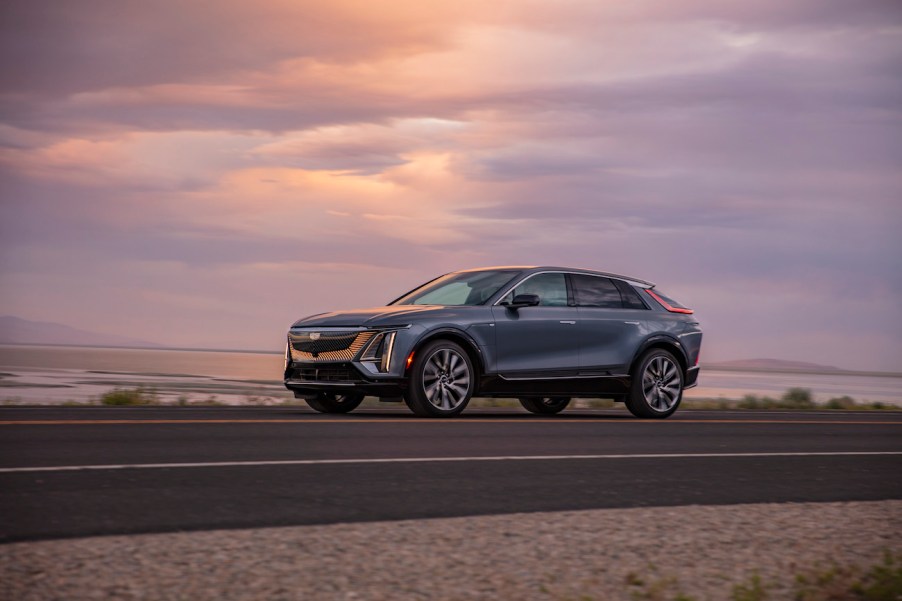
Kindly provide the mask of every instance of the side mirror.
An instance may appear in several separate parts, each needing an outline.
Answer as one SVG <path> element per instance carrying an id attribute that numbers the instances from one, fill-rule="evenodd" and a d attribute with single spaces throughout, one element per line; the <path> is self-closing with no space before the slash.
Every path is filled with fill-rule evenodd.
<path id="1" fill-rule="evenodd" d="M 506 304 L 507 308 L 515 310 L 520 308 L 539 305 L 540 301 L 540 297 L 535 294 L 519 294 L 513 297 L 512 303 Z"/>

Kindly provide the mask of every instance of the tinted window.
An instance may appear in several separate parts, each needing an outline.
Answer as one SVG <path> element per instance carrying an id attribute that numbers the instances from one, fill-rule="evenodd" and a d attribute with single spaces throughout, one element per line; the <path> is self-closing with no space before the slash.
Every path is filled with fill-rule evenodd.
<path id="1" fill-rule="evenodd" d="M 514 290 L 503 298 L 502 303 L 510 303 L 513 297 L 520 294 L 534 294 L 539 296 L 541 306 L 568 306 L 568 299 L 565 275 L 561 273 L 544 273 L 530 277 L 513 289 Z"/>
<path id="2" fill-rule="evenodd" d="M 624 308 L 633 309 L 648 309 L 648 307 L 642 300 L 635 288 L 631 285 L 623 281 L 617 280 L 612 280 L 621 293 Z"/>
<path id="3" fill-rule="evenodd" d="M 623 308 L 620 292 L 611 280 L 607 278 L 586 275 L 572 274 L 571 278 L 577 305 L 608 308 Z"/>

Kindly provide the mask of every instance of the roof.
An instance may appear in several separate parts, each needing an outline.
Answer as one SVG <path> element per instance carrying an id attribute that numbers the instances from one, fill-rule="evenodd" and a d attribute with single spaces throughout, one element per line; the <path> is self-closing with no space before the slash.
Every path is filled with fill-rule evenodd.
<path id="1" fill-rule="evenodd" d="M 651 282 L 630 276 L 608 272 L 590 269 L 556 266 L 492 266 L 488 267 L 482 267 L 458 270 L 462 272 L 480 271 L 512 269 L 535 272 L 560 272 L 583 273 L 617 278 L 643 287 L 652 288 L 656 285 Z"/>

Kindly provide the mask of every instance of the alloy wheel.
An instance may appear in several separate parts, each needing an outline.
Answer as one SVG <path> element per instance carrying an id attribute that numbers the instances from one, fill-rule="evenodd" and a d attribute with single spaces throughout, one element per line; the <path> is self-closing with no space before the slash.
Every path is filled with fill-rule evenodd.
<path id="1" fill-rule="evenodd" d="M 467 399 L 471 383 L 471 377 L 467 361 L 455 350 L 451 348 L 439 348 L 425 361 L 423 372 L 423 390 L 428 401 L 435 407 L 448 412 L 456 408 Z"/>
<path id="2" fill-rule="evenodd" d="M 653 358 L 648 364 L 643 375 L 642 388 L 645 399 L 650 408 L 659 412 L 667 412 L 677 403 L 681 395 L 682 384 L 679 367 L 666 356 L 659 355 Z"/>

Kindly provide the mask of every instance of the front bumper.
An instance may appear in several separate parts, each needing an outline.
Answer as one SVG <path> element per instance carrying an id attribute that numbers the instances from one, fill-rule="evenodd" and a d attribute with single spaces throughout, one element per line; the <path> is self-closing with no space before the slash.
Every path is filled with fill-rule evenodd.
<path id="1" fill-rule="evenodd" d="M 363 393 L 368 396 L 385 397 L 402 397 L 406 389 L 407 379 L 395 377 L 374 379 L 366 375 L 352 362 L 341 363 L 301 362 L 291 362 L 287 367 L 284 380 L 285 387 L 294 392 L 296 397 L 312 396 L 322 393 L 338 394 Z"/>

